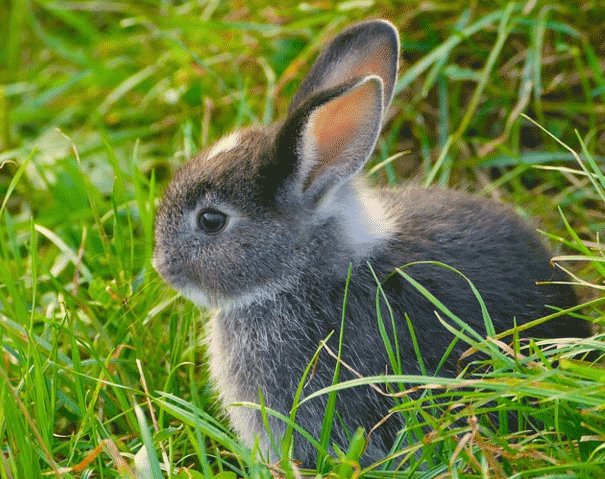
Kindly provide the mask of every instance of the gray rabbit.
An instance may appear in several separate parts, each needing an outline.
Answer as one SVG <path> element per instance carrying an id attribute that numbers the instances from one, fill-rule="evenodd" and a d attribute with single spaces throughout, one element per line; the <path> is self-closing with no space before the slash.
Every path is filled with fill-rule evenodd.
<path id="1" fill-rule="evenodd" d="M 241 401 L 259 402 L 259 387 L 267 406 L 287 415 L 304 370 L 323 339 L 335 331 L 327 345 L 337 351 L 347 273 L 352 264 L 344 324 L 343 360 L 364 376 L 393 372 L 378 326 L 376 306 L 377 286 L 372 269 L 380 280 L 394 315 L 404 373 L 418 374 L 420 370 L 404 314 L 410 316 L 428 372 L 434 373 L 453 337 L 439 322 L 433 305 L 394 269 L 415 261 L 439 261 L 459 270 L 474 283 L 486 304 L 497 331 L 504 330 L 551 313 L 550 304 L 564 309 L 577 303 L 573 290 L 567 285 L 536 285 L 536 281 L 562 280 L 561 276 L 549 263 L 550 253 L 529 225 L 505 206 L 460 192 L 407 186 L 396 188 L 369 188 L 358 174 L 373 150 L 393 94 L 398 69 L 399 41 L 397 29 L 386 20 L 358 23 L 339 34 L 319 56 L 293 99 L 285 119 L 268 128 L 253 127 L 230 134 L 180 169 L 167 189 L 157 212 L 154 265 L 164 279 L 196 304 L 214 310 L 207 335 L 211 373 L 223 404 Z M 432 265 L 418 264 L 404 270 L 478 332 L 485 334 L 480 306 L 465 280 L 452 271 Z M 348 445 L 347 435 L 360 426 L 370 431 L 387 413 L 393 402 L 366 386 L 340 391 L 335 407 L 342 422 L 335 418 L 332 439 L 343 448 Z M 256 437 L 271 459 L 275 459 L 260 413 L 250 407 L 227 407 L 231 423 L 246 444 L 253 445 Z M 297 423 L 318 439 L 328 396 L 324 395 L 304 403 L 297 412 Z M 588 336 L 587 324 L 565 317 L 530 330 L 532 337 Z M 388 452 L 401 425 L 395 417 L 373 432 L 366 454 L 375 458 Z M 303 397 L 331 384 L 336 360 L 322 352 L 312 377 L 303 391 Z M 306 465 L 312 465 L 317 452 L 301 435 L 295 438 L 294 457 Z M 456 360 L 468 346 L 459 343 L 438 375 L 456 375 Z M 277 442 L 286 429 L 284 423 L 270 418 L 270 430 Z M 390 338 L 394 335 L 385 301 L 380 304 Z M 344 368 L 340 379 L 354 377 Z"/>

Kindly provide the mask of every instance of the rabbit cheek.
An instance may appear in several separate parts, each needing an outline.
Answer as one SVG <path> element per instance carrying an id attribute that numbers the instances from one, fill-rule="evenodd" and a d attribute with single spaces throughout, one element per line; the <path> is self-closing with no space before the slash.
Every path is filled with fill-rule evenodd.
<path id="1" fill-rule="evenodd" d="M 273 221 L 251 221 L 240 216 L 231 219 L 224 232 L 209 236 L 200 230 L 188 236 L 182 247 L 175 244 L 170 245 L 174 262 L 173 267 L 163 275 L 172 286 L 198 305 L 215 308 L 227 308 L 240 307 L 274 298 L 277 293 L 289 285 L 283 260 L 292 256 L 288 243 L 284 238 L 288 236 L 283 227 Z"/>

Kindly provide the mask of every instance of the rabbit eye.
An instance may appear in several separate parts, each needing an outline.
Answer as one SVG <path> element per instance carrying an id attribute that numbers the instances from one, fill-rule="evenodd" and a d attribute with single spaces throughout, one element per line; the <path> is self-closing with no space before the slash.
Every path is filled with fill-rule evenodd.
<path id="1" fill-rule="evenodd" d="M 209 234 L 217 234 L 226 226 L 227 222 L 227 215 L 219 211 L 206 209 L 201 211 L 198 216 L 197 222 L 198 226 L 204 233 Z"/>

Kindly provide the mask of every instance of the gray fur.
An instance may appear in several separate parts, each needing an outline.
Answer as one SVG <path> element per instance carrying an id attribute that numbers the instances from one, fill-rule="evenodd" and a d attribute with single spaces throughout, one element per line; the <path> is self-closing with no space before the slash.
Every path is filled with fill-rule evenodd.
<path id="1" fill-rule="evenodd" d="M 482 294 L 498 332 L 512 327 L 514 317 L 520 325 L 549 313 L 546 304 L 567 308 L 576 303 L 575 295 L 567 285 L 536 285 L 536 281 L 561 280 L 560 274 L 549 264 L 550 254 L 531 227 L 507 207 L 459 192 L 406 186 L 394 189 L 371 189 L 355 175 L 371 153 L 391 95 L 395 79 L 399 43 L 395 28 L 386 21 L 360 23 L 338 36 L 322 54 L 302 86 L 285 120 L 266 130 L 255 128 L 244 130 L 194 159 L 177 173 L 158 208 L 154 265 L 166 281 L 198 304 L 215 310 L 208 331 L 211 374 L 235 429 L 249 446 L 257 436 L 263 449 L 271 453 L 260 415 L 252 409 L 228 407 L 234 401 L 258 402 L 258 388 L 262 389 L 266 405 L 288 416 L 301 375 L 323 339 L 335 331 L 329 345 L 336 350 L 348 267 L 353 264 L 345 321 L 343 360 L 365 376 L 392 371 L 378 330 L 375 303 L 377 286 L 367 265 L 368 261 L 378 276 L 395 314 L 404 372 L 420 373 L 404 317 L 407 313 L 414 324 L 424 361 L 433 373 L 452 338 L 437 320 L 433 306 L 399 275 L 388 276 L 395 268 L 420 260 L 442 261 L 466 274 Z M 405 270 L 477 331 L 484 332 L 480 307 L 465 281 L 454 273 L 434 266 L 416 265 Z M 387 414 L 391 402 L 366 386 L 340 392 L 336 408 L 351 433 L 360 425 L 369 430 Z M 544 324 L 530 332 L 534 337 L 588 336 L 587 326 L 568 317 Z M 319 438 L 327 396 L 304 403 L 297 413 L 298 424 Z M 332 148 L 319 132 L 316 139 L 313 121 L 327 113 L 352 130 L 337 138 L 347 144 Z M 367 454 L 375 459 L 388 450 L 401 423 L 395 418 L 374 432 Z M 323 352 L 303 397 L 331 384 L 336 361 Z M 362 78 L 346 76 L 357 56 L 377 51 L 384 55 L 388 44 L 388 58 L 374 63 L 384 69 L 369 72 Z M 197 222 L 198 215 L 209 208 L 229 215 L 225 228 L 216 234 L 206 233 Z M 311 466 L 316 454 L 310 444 L 297 436 L 294 457 Z M 466 347 L 458 345 L 440 374 L 456 375 L 455 360 Z M 332 439 L 343 448 L 348 444 L 344 428 L 335 420 Z M 285 425 L 271 419 L 271 433 L 279 440 Z M 355 135 L 358 128 L 368 128 L 369 134 Z M 360 119 L 359 108 L 373 110 Z M 342 380 L 354 377 L 343 369 Z M 345 108 L 333 108 L 344 99 Z M 355 155 L 346 153 L 355 145 Z"/>

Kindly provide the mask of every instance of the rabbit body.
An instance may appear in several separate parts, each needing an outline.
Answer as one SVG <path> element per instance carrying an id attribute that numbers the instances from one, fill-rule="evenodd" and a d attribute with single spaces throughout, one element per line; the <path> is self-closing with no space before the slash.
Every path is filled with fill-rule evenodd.
<path id="1" fill-rule="evenodd" d="M 158 208 L 154 265 L 167 282 L 196 303 L 215 310 L 208 329 L 209 368 L 223 403 L 259 402 L 259 387 L 266 405 L 288 416 L 303 372 L 324 339 L 334 332 L 327 345 L 337 351 L 349 265 L 353 265 L 344 316 L 343 360 L 364 377 L 393 372 L 378 326 L 375 276 L 379 278 L 393 315 L 404 374 L 421 373 L 404 314 L 412 321 L 423 360 L 430 374 L 434 373 L 453 337 L 440 323 L 433 305 L 394 269 L 416 261 L 440 261 L 468 276 L 480 293 L 498 332 L 552 313 L 546 304 L 565 308 L 575 304 L 575 295 L 568 285 L 536 285 L 536 281 L 561 280 L 560 274 L 549 264 L 549 254 L 532 227 L 505 206 L 456 191 L 405 186 L 397 188 L 370 188 L 357 174 L 373 150 L 396 79 L 399 44 L 396 29 L 385 20 L 358 24 L 337 36 L 318 59 L 293 100 L 286 119 L 267 129 L 251 128 L 232 134 L 184 166 L 175 176 Z M 466 280 L 451 270 L 428 264 L 414 264 L 403 269 L 476 331 L 485 334 L 480 306 Z M 370 431 L 387 413 L 393 401 L 365 386 L 346 389 L 338 393 L 336 409 L 346 427 L 335 419 L 332 440 L 344 448 L 358 425 Z M 246 444 L 252 446 L 258 437 L 260 448 L 275 457 L 259 411 L 245 407 L 226 407 L 232 424 Z M 319 439 L 327 398 L 325 394 L 300 405 L 295 422 Z M 588 336 L 587 325 L 561 317 L 530 330 L 533 337 Z M 395 417 L 374 431 L 366 454 L 375 459 L 389 451 L 400 425 Z M 302 396 L 332 384 L 336 361 L 323 351 Z M 312 465 L 316 448 L 297 435 L 293 455 L 305 465 Z M 455 361 L 467 347 L 458 343 L 438 374 L 456 375 Z M 380 311 L 392 345 L 395 335 L 386 301 L 380 298 Z M 278 444 L 286 428 L 282 422 L 269 417 L 270 431 Z M 341 380 L 355 378 L 346 368 L 341 368 Z"/>

